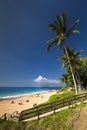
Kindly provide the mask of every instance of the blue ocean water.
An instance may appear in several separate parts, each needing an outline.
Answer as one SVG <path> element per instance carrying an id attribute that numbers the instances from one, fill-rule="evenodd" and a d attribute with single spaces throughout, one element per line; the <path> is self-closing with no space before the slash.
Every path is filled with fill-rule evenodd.
<path id="1" fill-rule="evenodd" d="M 60 87 L 0 87 L 0 98 L 5 98 L 16 97 L 24 95 L 33 94 L 47 91 L 53 90 L 60 89 Z"/>

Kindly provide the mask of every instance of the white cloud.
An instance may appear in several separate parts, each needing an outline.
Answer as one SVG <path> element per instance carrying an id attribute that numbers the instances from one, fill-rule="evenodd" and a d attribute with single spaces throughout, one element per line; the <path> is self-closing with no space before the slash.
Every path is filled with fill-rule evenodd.
<path id="1" fill-rule="evenodd" d="M 34 82 L 35 82 L 40 85 L 44 85 L 47 84 L 53 86 L 54 85 L 58 85 L 59 84 L 59 80 L 49 79 L 45 77 L 39 75 L 35 80 L 34 78 Z"/>

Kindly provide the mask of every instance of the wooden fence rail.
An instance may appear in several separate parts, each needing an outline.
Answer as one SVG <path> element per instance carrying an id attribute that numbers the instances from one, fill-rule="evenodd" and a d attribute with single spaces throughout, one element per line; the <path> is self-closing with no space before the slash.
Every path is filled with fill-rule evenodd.
<path id="1" fill-rule="evenodd" d="M 20 113 L 19 120 L 20 121 L 34 117 L 36 117 L 37 116 L 39 120 L 39 116 L 46 113 L 53 111 L 55 112 L 55 110 L 68 106 L 73 105 L 73 104 L 87 100 L 87 93 L 82 93 L 84 94 L 81 94 L 70 97 L 60 100 L 56 100 L 56 101 L 44 104 L 40 105 L 30 109 L 25 110 Z"/>

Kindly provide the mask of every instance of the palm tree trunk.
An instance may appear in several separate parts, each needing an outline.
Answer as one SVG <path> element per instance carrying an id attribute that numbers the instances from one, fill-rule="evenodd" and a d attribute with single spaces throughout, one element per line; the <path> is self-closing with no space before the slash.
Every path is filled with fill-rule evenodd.
<path id="1" fill-rule="evenodd" d="M 79 91 L 81 91 L 81 87 L 82 89 L 81 84 L 80 77 L 77 69 L 74 68 L 74 73 L 77 84 L 77 87 Z"/>
<path id="2" fill-rule="evenodd" d="M 77 96 L 78 92 L 77 89 L 77 85 L 74 73 L 70 60 L 68 53 L 66 44 L 65 43 L 64 41 L 64 46 L 66 54 L 68 61 L 70 69 L 72 76 L 75 88 L 76 94 Z"/>
<path id="3" fill-rule="evenodd" d="M 77 72 L 77 76 L 78 88 L 80 92 L 82 88 L 80 78 L 78 71 Z"/>

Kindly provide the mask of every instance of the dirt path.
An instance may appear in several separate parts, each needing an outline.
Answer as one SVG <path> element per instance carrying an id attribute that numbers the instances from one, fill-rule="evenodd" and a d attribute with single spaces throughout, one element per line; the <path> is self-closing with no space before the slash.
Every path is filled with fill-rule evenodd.
<path id="1" fill-rule="evenodd" d="M 78 119 L 74 122 L 72 130 L 87 130 L 87 108 L 85 108 L 81 110 L 79 114 L 80 114 Z"/>

